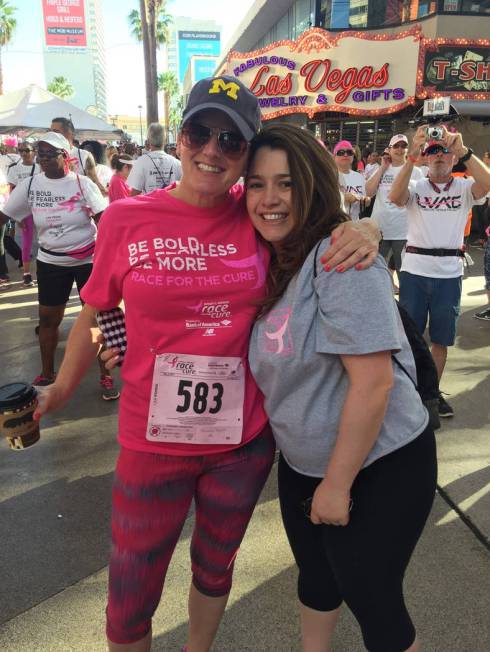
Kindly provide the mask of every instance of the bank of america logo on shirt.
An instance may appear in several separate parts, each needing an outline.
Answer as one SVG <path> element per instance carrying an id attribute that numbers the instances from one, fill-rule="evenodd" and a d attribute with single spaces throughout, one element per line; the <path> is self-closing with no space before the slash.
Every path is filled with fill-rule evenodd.
<path id="1" fill-rule="evenodd" d="M 262 347 L 265 352 L 283 356 L 295 354 L 289 326 L 289 321 L 291 313 L 291 308 L 283 308 L 271 311 L 265 322 L 266 326 L 262 343 Z"/>

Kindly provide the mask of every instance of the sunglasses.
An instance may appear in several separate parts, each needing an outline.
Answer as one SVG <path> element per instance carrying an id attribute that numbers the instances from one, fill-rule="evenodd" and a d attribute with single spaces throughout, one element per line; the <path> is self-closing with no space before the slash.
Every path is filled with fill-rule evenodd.
<path id="1" fill-rule="evenodd" d="M 63 151 L 59 150 L 54 152 L 50 152 L 41 150 L 37 150 L 37 155 L 39 159 L 54 159 L 63 154 Z"/>
<path id="2" fill-rule="evenodd" d="M 338 156 L 352 156 L 354 155 L 354 151 L 350 149 L 338 149 L 335 155 Z"/>
<path id="3" fill-rule="evenodd" d="M 26 148 L 19 148 L 18 151 L 20 153 L 29 153 L 33 151 L 32 149 Z"/>
<path id="4" fill-rule="evenodd" d="M 449 149 L 446 148 L 442 146 L 435 146 L 430 148 L 424 153 L 427 155 L 431 155 L 439 153 L 448 154 L 450 153 Z"/>
<path id="5" fill-rule="evenodd" d="M 392 145 L 393 150 L 394 149 L 405 149 L 408 147 L 407 143 L 403 142 L 399 142 Z"/>
<path id="6" fill-rule="evenodd" d="M 185 147 L 192 149 L 199 149 L 205 146 L 211 139 L 214 134 L 217 134 L 217 140 L 220 151 L 225 156 L 231 158 L 238 158 L 246 151 L 248 144 L 246 140 L 238 133 L 234 131 L 230 131 L 191 122 L 182 127 L 182 141 Z"/>

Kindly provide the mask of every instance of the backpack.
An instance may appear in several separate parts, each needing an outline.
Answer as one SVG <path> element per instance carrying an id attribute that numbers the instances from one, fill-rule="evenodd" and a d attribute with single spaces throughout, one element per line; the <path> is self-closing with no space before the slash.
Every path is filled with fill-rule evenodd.
<path id="1" fill-rule="evenodd" d="M 393 352 L 391 356 L 392 360 L 412 382 L 429 414 L 429 425 L 435 431 L 440 428 L 440 423 L 438 410 L 439 400 L 439 386 L 437 369 L 427 344 L 425 340 L 418 330 L 414 322 L 408 313 L 399 303 L 395 301 L 404 328 L 405 334 L 413 354 L 416 370 L 416 378 L 414 380 Z M 318 251 L 322 241 L 319 242 L 315 250 L 313 278 L 317 278 L 316 262 Z"/>
<path id="2" fill-rule="evenodd" d="M 151 160 L 156 171 L 156 173 L 159 179 L 161 184 L 160 189 L 163 189 L 169 185 L 173 172 L 173 167 L 171 164 L 170 170 L 168 176 L 168 181 L 166 181 L 161 171 L 157 165 L 156 164 L 154 159 L 147 152 L 143 155 L 146 156 Z"/>
<path id="3" fill-rule="evenodd" d="M 406 310 L 395 300 L 399 312 L 406 336 L 411 348 L 415 363 L 416 369 L 416 382 L 410 375 L 393 353 L 392 358 L 395 363 L 410 379 L 414 385 L 429 413 L 429 424 L 433 430 L 440 428 L 440 423 L 438 410 L 439 400 L 439 385 L 437 369 L 427 344 L 424 338 L 418 330 L 414 322 Z"/>

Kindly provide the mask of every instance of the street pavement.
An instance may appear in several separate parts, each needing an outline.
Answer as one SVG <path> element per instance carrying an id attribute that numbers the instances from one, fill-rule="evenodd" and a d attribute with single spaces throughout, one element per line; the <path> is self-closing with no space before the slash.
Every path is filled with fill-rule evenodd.
<path id="1" fill-rule="evenodd" d="M 101 400 L 98 385 L 98 369 L 94 366 L 68 407 L 42 421 L 42 440 L 30 450 L 15 452 L 0 441 L 0 651 L 9 652 L 97 652 L 105 650 L 104 626 L 109 538 L 110 490 L 116 454 L 117 402 L 107 403 Z M 475 310 L 486 303 L 482 275 L 482 251 L 470 250 L 475 262 L 463 284 L 464 294 L 456 346 L 451 350 L 442 388 L 456 411 L 454 419 L 446 419 L 437 434 L 440 488 L 429 521 L 413 557 L 406 579 L 407 601 L 426 652 L 488 652 L 490 648 L 490 496 L 490 437 L 489 416 L 490 324 L 473 319 Z M 217 652 L 300 652 L 297 602 L 295 596 L 296 570 L 279 518 L 275 466 L 256 510 L 237 561 L 233 592 L 213 650 Z M 18 272 L 12 273 L 16 283 L 0 294 L 0 384 L 20 380 L 32 380 L 39 372 L 38 344 L 35 335 L 37 300 L 36 289 L 22 289 Z M 170 568 L 162 601 L 155 617 L 153 650 L 161 652 L 179 651 L 186 637 L 186 602 L 190 577 L 188 552 L 193 520 L 189 517 Z M 356 622 L 346 608 L 340 618 L 334 652 L 360 652 L 364 649 Z M 61 359 L 67 335 L 80 307 L 74 292 L 62 326 L 59 353 Z"/>

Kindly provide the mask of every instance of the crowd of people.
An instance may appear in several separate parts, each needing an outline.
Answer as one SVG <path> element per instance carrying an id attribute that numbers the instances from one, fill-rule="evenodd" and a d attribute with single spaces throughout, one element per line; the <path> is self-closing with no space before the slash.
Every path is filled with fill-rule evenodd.
<path id="1" fill-rule="evenodd" d="M 151 123 L 148 130 L 147 150 L 138 159 L 126 154 L 124 145 L 111 153 L 108 162 L 106 146 L 94 140 L 84 141 L 80 146 L 75 140 L 75 131 L 72 121 L 63 117 L 54 117 L 49 130 L 35 142 L 9 143 L 10 150 L 6 154 L 6 180 L 9 185 L 3 189 L 1 212 L 0 289 L 9 289 L 10 283 L 4 246 L 23 269 L 23 287 L 30 287 L 34 285 L 31 263 L 35 230 L 37 236 L 36 277 L 39 307 L 38 311 L 39 323 L 35 330 L 39 340 L 41 363 L 40 372 L 33 381 L 34 386 L 47 386 L 55 381 L 55 358 L 59 329 L 74 282 L 79 293 L 91 274 L 98 222 L 108 202 L 160 187 L 164 188 L 173 180 L 180 179 L 180 162 L 163 151 L 163 126 Z M 109 371 L 100 362 L 100 377 L 101 397 L 105 400 L 117 400 L 120 394 Z M 22 247 L 15 240 L 15 224 L 20 230 Z M 149 169 L 146 159 L 154 167 Z"/>
<path id="2" fill-rule="evenodd" d="M 490 232 L 489 186 L 490 152 L 486 151 L 481 160 L 463 144 L 461 134 L 442 126 L 443 140 L 426 140 L 427 128 L 424 124 L 417 130 L 411 146 L 406 135 L 398 134 L 391 138 L 381 157 L 375 152 L 365 151 L 360 166 L 355 149 L 349 141 L 342 140 L 333 146 L 332 154 L 337 166 L 344 208 L 352 220 L 368 213 L 381 230 L 380 254 L 385 258 L 393 278 L 394 293 L 400 296 L 400 303 L 415 321 L 421 334 L 428 327 L 432 354 L 441 380 L 446 362 L 448 347 L 454 345 L 461 298 L 463 268 L 473 218 L 477 229 L 477 237 L 471 245 L 484 249 L 485 288 L 490 299 L 490 248 L 486 245 Z M 441 391 L 439 398 L 439 417 L 453 417 L 454 411 Z M 490 309 L 488 305 L 473 315 L 479 320 L 490 321 Z M 399 286 L 395 283 L 395 272 Z"/>
<path id="3" fill-rule="evenodd" d="M 37 273 L 42 371 L 34 383 L 40 387 L 36 419 L 65 405 L 96 357 L 100 361 L 102 386 L 109 398 L 119 398 L 110 373 L 120 364 L 123 387 L 119 408 L 118 453 L 113 492 L 112 531 L 106 635 L 110 652 L 148 652 L 151 647 L 151 622 L 161 596 L 168 567 L 193 499 L 196 523 L 191 541 L 192 581 L 189 593 L 189 629 L 183 652 L 209 652 L 230 595 L 235 558 L 252 514 L 279 448 L 279 499 L 284 526 L 297 566 L 303 652 L 329 651 L 341 603 L 345 602 L 359 623 L 366 648 L 372 652 L 418 652 L 421 646 L 402 593 L 404 575 L 433 503 L 437 471 L 435 436 L 418 389 L 415 361 L 396 305 L 393 272 L 398 273 L 399 297 L 422 336 L 428 320 L 431 350 L 440 381 L 449 347 L 454 341 L 461 291 L 464 233 L 469 209 L 484 202 L 490 190 L 490 169 L 464 144 L 460 133 L 444 128 L 440 141 L 428 140 L 425 127 L 419 127 L 411 141 L 403 134 L 394 135 L 379 161 L 373 152 L 364 160 L 348 140 L 340 140 L 331 152 L 308 131 L 289 124 L 262 125 L 257 98 L 235 78 L 224 76 L 199 81 L 190 92 L 174 156 L 165 153 L 161 126 L 149 125 L 147 150 L 139 157 L 120 151 L 111 152 L 109 176 L 99 143 L 87 141 L 83 150 L 75 146 L 73 124 L 56 117 L 36 147 L 41 172 L 20 177 L 0 214 L 1 220 L 21 223 L 31 214 L 38 237 Z M 57 374 L 54 365 L 58 329 L 74 281 L 84 305 L 70 333 L 63 362 Z M 104 334 L 95 342 L 93 332 L 97 317 L 109 316 L 123 301 L 127 349 L 104 348 Z M 455 163 L 465 164 L 468 178 L 452 177 Z M 439 415 L 450 416 L 453 411 L 440 395 Z"/>

